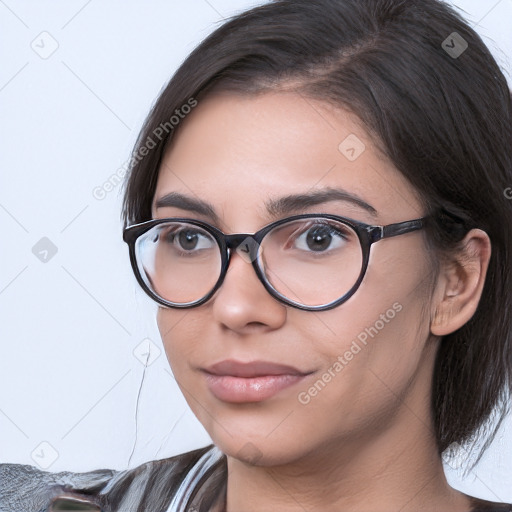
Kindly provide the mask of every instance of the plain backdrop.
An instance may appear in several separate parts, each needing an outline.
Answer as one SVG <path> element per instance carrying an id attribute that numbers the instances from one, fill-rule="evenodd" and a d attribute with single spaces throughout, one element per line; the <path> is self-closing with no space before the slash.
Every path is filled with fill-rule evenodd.
<path id="1" fill-rule="evenodd" d="M 60 0 L 41 2 L 22 0 L 0 0 L 1 63 L 0 68 L 0 166 L 1 172 L 0 195 L 1 256 L 0 279 L 0 461 L 35 465 L 50 471 L 85 471 L 99 468 L 128 469 L 149 460 L 163 458 L 209 444 L 211 440 L 190 411 L 169 370 L 155 321 L 156 308 L 137 286 L 129 265 L 127 249 L 121 237 L 120 186 L 104 186 L 127 161 L 139 128 L 157 94 L 189 52 L 226 17 L 261 2 L 242 0 L 138 1 Z M 508 419 L 483 460 L 466 476 L 455 461 L 446 464 L 447 475 L 453 486 L 490 500 L 512 502 L 512 419 Z M 487 43 L 510 79 L 512 47 L 512 0 L 456 0 L 456 4 Z M 152 355 L 147 368 L 141 362 L 150 346 Z"/>

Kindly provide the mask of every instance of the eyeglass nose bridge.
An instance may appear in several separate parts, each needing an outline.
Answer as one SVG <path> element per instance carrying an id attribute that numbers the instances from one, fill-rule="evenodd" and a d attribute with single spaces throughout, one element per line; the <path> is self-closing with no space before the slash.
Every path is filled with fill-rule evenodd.
<path id="1" fill-rule="evenodd" d="M 245 254 L 250 260 L 250 262 L 254 262 L 257 256 L 261 240 L 262 239 L 261 232 L 253 234 L 243 233 L 224 235 L 224 241 L 227 249 L 229 249 L 228 256 L 228 262 L 230 259 L 230 255 L 233 250 L 238 250 Z"/>
<path id="2" fill-rule="evenodd" d="M 229 235 L 222 233 L 218 233 L 222 248 L 222 256 L 223 262 L 220 277 L 215 287 L 206 300 L 209 300 L 211 297 L 223 284 L 227 274 L 233 250 L 237 250 L 241 252 L 240 256 L 248 263 L 251 264 L 259 280 L 263 286 L 271 296 L 280 301 L 289 304 L 288 300 L 273 288 L 268 281 L 264 271 L 259 265 L 258 255 L 261 242 L 266 234 L 271 230 L 273 226 L 267 226 L 253 234 L 249 233 L 236 233 Z M 301 305 L 296 307 L 302 308 Z"/>
<path id="3" fill-rule="evenodd" d="M 273 296 L 277 298 L 275 293 L 271 286 L 267 283 L 266 278 L 257 263 L 257 258 L 261 240 L 268 231 L 267 227 L 253 234 L 247 233 L 239 233 L 226 235 L 221 232 L 217 234 L 221 244 L 222 260 L 221 274 L 216 285 L 210 294 L 208 300 L 220 287 L 224 283 L 228 270 L 231 261 L 231 257 L 233 250 L 238 250 L 243 254 L 239 254 L 246 262 L 251 264 L 258 278 L 268 292 Z"/>

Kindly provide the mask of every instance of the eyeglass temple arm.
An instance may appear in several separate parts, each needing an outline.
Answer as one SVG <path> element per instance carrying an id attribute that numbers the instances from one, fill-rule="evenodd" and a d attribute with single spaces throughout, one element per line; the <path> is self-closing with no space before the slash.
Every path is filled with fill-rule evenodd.
<path id="1" fill-rule="evenodd" d="M 391 224 L 384 226 L 379 226 L 377 232 L 371 234 L 378 240 L 383 238 L 387 238 L 400 235 L 409 232 L 416 230 L 422 229 L 425 225 L 425 218 L 421 218 L 423 219 L 418 219 L 396 223 Z"/>

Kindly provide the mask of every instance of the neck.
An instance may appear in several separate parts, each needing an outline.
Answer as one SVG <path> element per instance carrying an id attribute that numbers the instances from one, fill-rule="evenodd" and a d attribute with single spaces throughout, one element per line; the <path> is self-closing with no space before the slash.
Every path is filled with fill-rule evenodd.
<path id="1" fill-rule="evenodd" d="M 260 512 L 264 510 L 278 510 L 282 512 L 303 512 L 307 510 L 388 512 L 395 509 L 404 512 L 419 512 L 429 510 L 448 510 L 456 512 L 467 512 L 470 508 L 468 498 L 463 494 L 451 488 L 445 478 L 441 458 L 438 454 L 430 414 L 417 414 L 418 408 L 404 403 L 384 431 L 379 421 L 379 433 L 367 433 L 356 440 L 336 439 L 284 465 L 254 466 L 228 456 L 227 512 Z"/>

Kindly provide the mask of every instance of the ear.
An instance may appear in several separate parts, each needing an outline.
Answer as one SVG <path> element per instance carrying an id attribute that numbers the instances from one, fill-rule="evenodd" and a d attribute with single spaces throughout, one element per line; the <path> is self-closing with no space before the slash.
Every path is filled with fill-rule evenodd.
<path id="1" fill-rule="evenodd" d="M 486 232 L 480 229 L 471 229 L 461 243 L 461 249 L 454 255 L 451 262 L 443 264 L 441 268 L 433 297 L 433 310 L 430 329 L 432 334 L 439 336 L 447 335 L 457 330 L 469 321 L 476 311 L 484 285 L 491 252 L 491 245 L 489 237 Z"/>

